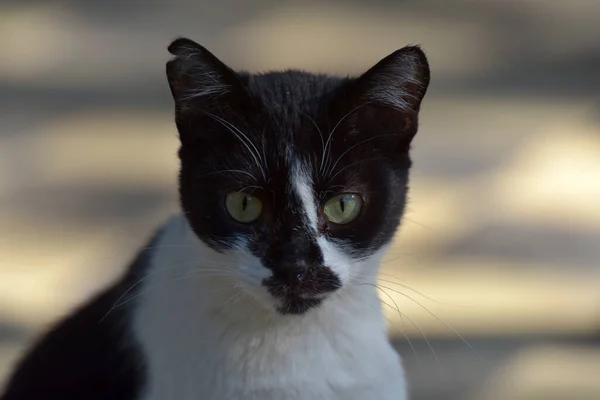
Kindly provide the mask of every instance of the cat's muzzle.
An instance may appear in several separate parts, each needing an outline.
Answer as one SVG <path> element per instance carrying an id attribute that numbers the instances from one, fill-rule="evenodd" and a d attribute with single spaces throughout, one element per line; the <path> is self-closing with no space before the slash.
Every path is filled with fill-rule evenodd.
<path id="1" fill-rule="evenodd" d="M 281 266 L 273 271 L 273 275 L 262 282 L 274 298 L 279 302 L 278 311 L 284 314 L 302 314 L 308 310 L 319 305 L 325 300 L 327 296 L 341 287 L 341 283 L 339 277 L 329 268 L 325 266 L 313 266 L 295 265 L 291 266 Z"/>

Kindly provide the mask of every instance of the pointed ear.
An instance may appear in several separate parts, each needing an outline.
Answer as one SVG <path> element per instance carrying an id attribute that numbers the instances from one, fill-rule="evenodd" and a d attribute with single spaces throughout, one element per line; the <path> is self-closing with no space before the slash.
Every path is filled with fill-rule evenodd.
<path id="1" fill-rule="evenodd" d="M 384 106 L 390 107 L 400 112 L 407 113 L 418 113 L 420 105 L 428 87 L 430 78 L 430 72 L 427 58 L 419 46 L 407 46 L 387 56 L 366 72 L 358 80 L 358 87 L 361 92 L 363 100 Z"/>
<path id="2" fill-rule="evenodd" d="M 359 128 L 357 132 L 363 132 L 368 135 L 385 135 L 384 146 L 395 154 L 399 154 L 407 150 L 418 129 L 418 115 L 421 103 L 428 87 L 430 76 L 428 61 L 423 51 L 417 46 L 408 46 L 396 51 L 383 59 L 363 74 L 354 80 L 338 105 L 342 113 L 353 114 L 355 126 Z M 352 118 L 347 118 L 351 124 Z"/>
<path id="3" fill-rule="evenodd" d="M 238 93 L 242 84 L 238 75 L 205 48 L 192 40 L 184 38 L 179 38 L 170 44 L 168 51 L 175 56 L 166 66 L 166 72 L 172 95 L 175 101 L 177 112 L 186 111 L 193 107 L 203 109 L 208 108 L 219 99 Z"/>

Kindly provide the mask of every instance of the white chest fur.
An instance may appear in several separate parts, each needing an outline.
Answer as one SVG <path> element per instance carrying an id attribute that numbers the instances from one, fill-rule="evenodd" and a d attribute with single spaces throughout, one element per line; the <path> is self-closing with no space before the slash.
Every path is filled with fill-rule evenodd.
<path id="1" fill-rule="evenodd" d="M 351 287 L 325 301 L 320 307 L 300 316 L 282 316 L 264 308 L 256 301 L 236 295 L 240 289 L 226 286 L 228 276 L 211 273 L 216 267 L 201 273 L 190 273 L 193 259 L 199 264 L 216 266 L 218 256 L 195 238 L 182 218 L 176 218 L 170 224 L 157 246 L 157 251 L 140 292 L 134 314 L 134 332 L 146 356 L 148 379 L 142 400 L 251 400 L 323 400 L 327 399 L 362 400 L 406 400 L 406 387 L 399 357 L 388 343 L 379 301 L 374 288 L 369 286 Z"/>

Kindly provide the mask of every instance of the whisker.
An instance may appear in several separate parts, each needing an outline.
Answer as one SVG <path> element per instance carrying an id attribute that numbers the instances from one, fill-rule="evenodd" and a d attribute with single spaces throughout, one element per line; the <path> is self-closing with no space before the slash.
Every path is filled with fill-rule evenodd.
<path id="1" fill-rule="evenodd" d="M 207 111 L 202 111 L 203 113 L 212 118 L 230 131 L 246 148 L 254 160 L 256 164 L 259 168 L 262 174 L 264 179 L 266 180 L 266 173 L 262 165 L 263 161 L 261 156 L 257 148 L 247 135 L 242 132 L 241 130 L 231 123 L 216 115 Z"/>
<path id="2" fill-rule="evenodd" d="M 266 130 L 266 126 L 264 127 L 263 128 L 261 141 L 262 153 L 263 158 L 262 161 L 264 166 L 267 170 L 268 171 L 269 170 L 269 166 L 267 162 L 266 149 L 266 138 L 265 134 Z"/>
<path id="3" fill-rule="evenodd" d="M 402 324 L 404 324 L 403 314 L 401 313 L 399 308 L 396 302 L 391 295 L 390 295 L 386 292 L 380 288 L 375 284 L 373 284 L 373 286 L 380 290 L 383 293 L 391 300 L 393 304 L 401 319 Z M 388 304 L 387 303 L 380 299 L 384 304 Z"/>
<path id="4" fill-rule="evenodd" d="M 303 115 L 308 118 L 317 130 L 319 134 L 322 146 L 322 148 L 321 166 L 323 165 L 325 157 L 325 144 L 323 135 L 321 130 L 313 118 L 312 118 L 307 114 L 303 112 L 302 113 Z M 318 170 L 321 171 L 321 168 Z"/>
<path id="5" fill-rule="evenodd" d="M 157 268 L 155 270 L 141 278 L 131 285 L 124 293 L 119 296 L 111 308 L 107 312 L 99 321 L 98 323 L 103 322 L 108 316 L 127 295 L 129 293 L 136 287 L 153 276 L 157 275 L 157 274 L 174 268 L 189 267 L 189 265 L 198 262 L 196 261 L 189 261 L 187 262 L 179 263 Z M 194 269 L 193 273 L 194 272 L 204 271 L 205 272 L 226 272 L 230 273 L 234 276 L 234 270 L 220 269 L 215 268 L 213 269 Z"/>
<path id="6" fill-rule="evenodd" d="M 239 189 L 236 190 L 240 192 L 244 192 L 248 189 L 262 190 L 262 187 L 255 185 L 250 185 L 243 188 Z"/>
<path id="7" fill-rule="evenodd" d="M 424 339 L 434 358 L 439 368 L 441 373 L 444 374 L 444 369 L 430 341 L 425 334 L 421 328 L 410 318 L 405 314 L 404 313 L 404 317 L 417 329 Z M 373 285 L 376 287 L 385 292 L 381 286 L 377 285 Z"/>
<path id="8" fill-rule="evenodd" d="M 423 309 L 432 316 L 439 322 L 448 329 L 458 336 L 465 345 L 470 349 L 477 354 L 479 353 L 461 334 L 434 313 L 424 306 L 419 302 L 410 296 L 404 293 L 389 287 L 381 285 L 381 287 L 385 288 L 394 292 L 407 298 Z"/>
<path id="9" fill-rule="evenodd" d="M 328 179 L 332 180 L 335 179 L 336 175 L 337 176 L 346 169 L 351 167 L 357 164 L 370 161 L 379 160 L 383 160 L 386 158 L 382 157 L 374 157 L 366 159 L 365 159 L 354 162 L 340 169 L 340 170 Z"/>
<path id="10" fill-rule="evenodd" d="M 363 144 L 373 140 L 388 136 L 401 136 L 401 134 L 381 134 L 383 135 L 379 135 L 371 137 L 367 139 L 363 140 L 349 148 L 341 154 L 331 168 L 329 168 L 327 173 L 325 174 L 327 175 L 331 174 L 335 169 L 335 168 L 341 159 L 349 152 L 355 148 Z"/>
<path id="11" fill-rule="evenodd" d="M 404 284 L 393 281 L 380 278 L 379 277 L 379 281 L 397 285 L 407 289 L 421 296 L 426 299 L 439 304 L 442 305 L 456 307 L 472 307 L 467 305 L 454 304 L 440 301 L 433 298 L 411 287 Z M 383 274 L 386 275 L 390 275 L 388 274 Z M 384 273 L 379 273 L 382 274 Z"/>
<path id="12" fill-rule="evenodd" d="M 167 269 L 187 266 L 196 261 L 190 261 L 186 262 L 165 266 L 167 267 L 161 267 L 154 271 L 145 275 L 145 276 L 141 278 L 131 285 L 125 292 L 120 295 L 111 307 L 107 312 L 97 323 L 102 323 L 108 316 L 116 307 L 115 306 L 129 293 L 136 287 L 143 282 L 153 276 Z"/>
<path id="13" fill-rule="evenodd" d="M 330 144 L 334 134 L 339 125 L 349 116 L 357 110 L 361 108 L 370 103 L 372 102 L 370 101 L 362 104 L 356 107 L 349 111 L 338 121 L 334 127 L 330 132 L 327 140 L 325 146 L 325 152 L 329 152 L 330 154 Z M 322 175 L 323 171 L 323 164 L 319 167 L 319 171 Z"/>
<path id="14" fill-rule="evenodd" d="M 202 175 L 197 178 L 199 179 L 216 174 L 227 173 L 237 173 L 244 174 L 252 178 L 253 180 L 258 181 L 258 179 L 252 174 L 246 171 L 234 169 L 229 169 L 227 170 L 223 170 L 210 172 Z"/>
<path id="15" fill-rule="evenodd" d="M 383 264 L 392 262 L 405 257 L 407 256 L 411 256 L 414 254 L 408 253 L 387 253 L 390 254 L 399 254 L 398 256 L 391 259 L 383 260 L 382 260 L 380 264 Z"/>
<path id="16" fill-rule="evenodd" d="M 224 311 L 230 306 L 231 306 L 241 298 L 245 296 L 242 290 L 238 290 L 235 294 L 230 297 L 224 302 L 220 308 L 220 311 Z"/>
<path id="17" fill-rule="evenodd" d="M 411 349 L 411 350 L 417 359 L 419 363 L 421 363 L 421 359 L 418 354 L 409 336 L 389 318 L 387 316 L 383 315 L 383 316 L 388 322 L 391 325 L 398 330 L 401 335 L 405 338 Z M 386 302 L 382 300 L 381 301 L 381 302 L 391 308 L 394 308 Z M 403 318 L 401 311 L 397 310 L 402 319 L 402 316 Z"/>
<path id="18" fill-rule="evenodd" d="M 165 248 L 189 248 L 192 246 L 186 245 L 156 245 L 152 246 L 141 247 L 137 250 L 137 254 L 141 254 L 141 253 L 149 250 L 153 250 Z M 116 259 L 131 253 L 128 251 L 118 251 L 113 254 L 109 256 L 98 258 L 102 261 L 107 261 Z"/>
<path id="19" fill-rule="evenodd" d="M 236 274 L 200 274 L 196 273 L 192 273 L 177 277 L 166 281 L 160 283 L 162 284 L 155 285 L 145 290 L 114 306 L 112 310 L 120 307 L 156 289 L 163 287 L 168 284 L 195 277 L 225 277 L 236 276 Z"/>
<path id="20" fill-rule="evenodd" d="M 406 221 L 414 224 L 423 228 L 428 229 L 432 229 L 432 228 L 421 223 L 417 221 L 407 217 L 408 216 L 403 216 L 402 219 L 402 221 Z"/>
<path id="21" fill-rule="evenodd" d="M 235 300 L 230 303 L 228 308 L 230 308 L 234 306 L 235 304 L 248 298 L 250 298 L 250 295 L 249 297 L 248 293 L 241 291 L 242 294 Z"/>
<path id="22" fill-rule="evenodd" d="M 390 325 L 400 332 L 400 333 L 406 340 L 413 353 L 419 362 L 421 361 L 421 360 L 411 340 L 407 334 L 396 324 L 389 318 L 382 313 L 382 316 L 387 320 Z M 391 307 L 389 304 L 382 300 L 378 296 L 377 300 L 382 303 L 390 307 Z M 377 312 L 379 312 L 376 308 L 369 304 L 367 304 L 369 307 Z M 401 316 L 402 319 L 402 314 L 398 308 L 396 308 L 397 311 Z"/>

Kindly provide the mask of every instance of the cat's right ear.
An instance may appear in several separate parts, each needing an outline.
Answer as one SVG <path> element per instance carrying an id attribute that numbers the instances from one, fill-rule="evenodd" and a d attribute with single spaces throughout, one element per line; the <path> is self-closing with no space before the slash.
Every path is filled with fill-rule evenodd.
<path id="1" fill-rule="evenodd" d="M 418 131 L 418 116 L 421 104 L 427 90 L 430 79 L 430 71 L 428 61 L 426 56 L 419 46 L 407 46 L 390 54 L 369 69 L 349 85 L 349 90 L 343 93 L 344 97 L 338 102 L 340 109 L 337 118 L 352 120 L 346 116 L 356 116 L 356 133 L 362 132 L 368 135 L 383 134 L 387 139 L 381 142 L 384 147 L 394 150 L 394 154 L 404 154 L 404 150 L 408 149 L 411 141 Z"/>
<path id="2" fill-rule="evenodd" d="M 205 48 L 199 44 L 187 38 L 179 38 L 172 42 L 168 48 L 168 52 L 176 56 L 166 64 L 166 72 L 171 92 L 175 102 L 177 113 L 209 111 L 217 105 L 221 106 L 235 94 L 242 93 L 240 77 L 231 69 Z"/>

